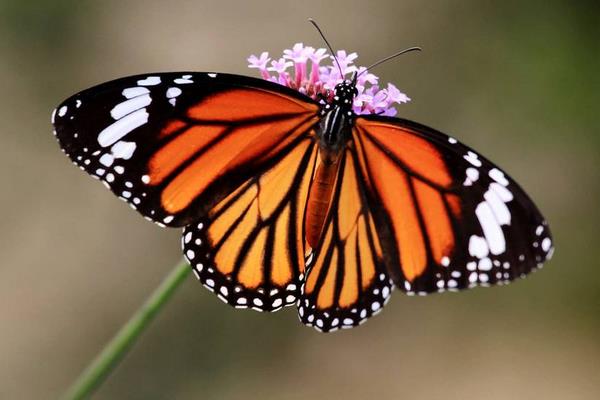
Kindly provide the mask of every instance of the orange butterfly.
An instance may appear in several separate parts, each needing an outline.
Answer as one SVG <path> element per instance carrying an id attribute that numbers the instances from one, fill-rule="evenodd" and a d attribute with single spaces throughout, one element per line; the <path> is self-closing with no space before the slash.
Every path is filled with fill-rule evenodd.
<path id="1" fill-rule="evenodd" d="M 88 89 L 64 101 L 53 114 L 54 131 L 64 152 L 80 167 L 99 180 L 149 220 L 168 227 L 184 227 L 182 243 L 184 253 L 202 284 L 231 306 L 272 312 L 296 304 L 301 321 L 323 332 L 356 326 L 381 310 L 395 287 L 411 295 L 506 283 L 537 268 L 552 255 L 552 239 L 545 220 L 523 190 L 498 167 L 449 136 L 407 120 L 378 115 L 357 115 L 352 106 L 357 94 L 357 74 L 337 85 L 331 95 L 318 101 L 297 91 L 266 80 L 226 74 L 182 72 L 149 74 L 123 78 Z"/>

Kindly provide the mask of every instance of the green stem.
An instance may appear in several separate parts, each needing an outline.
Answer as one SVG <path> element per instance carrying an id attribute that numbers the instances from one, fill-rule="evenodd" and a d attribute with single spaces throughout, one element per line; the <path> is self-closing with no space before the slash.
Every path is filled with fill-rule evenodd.
<path id="1" fill-rule="evenodd" d="M 67 400 L 86 399 L 93 393 L 120 361 L 153 319 L 188 275 L 191 269 L 184 259 L 173 269 L 127 322 L 81 374 L 68 390 L 63 399 Z"/>

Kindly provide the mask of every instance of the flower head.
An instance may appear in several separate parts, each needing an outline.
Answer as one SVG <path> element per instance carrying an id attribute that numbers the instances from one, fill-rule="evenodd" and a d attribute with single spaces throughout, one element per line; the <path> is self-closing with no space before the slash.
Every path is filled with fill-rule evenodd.
<path id="1" fill-rule="evenodd" d="M 269 79 L 269 74 L 268 74 L 266 65 L 270 59 L 268 52 L 262 52 L 259 58 L 258 56 L 252 55 L 246 60 L 249 62 L 248 68 L 256 68 L 260 70 L 263 79 Z"/>
<path id="2" fill-rule="evenodd" d="M 357 53 L 353 53 L 347 54 L 345 50 L 337 50 L 336 57 L 338 62 L 344 74 L 355 71 L 356 67 L 352 66 L 354 60 L 358 57 Z M 335 63 L 334 57 L 331 57 L 333 62 Z M 347 70 L 351 67 L 351 71 Z"/>
<path id="3" fill-rule="evenodd" d="M 355 61 L 359 56 L 355 53 L 348 53 L 342 49 L 336 52 L 337 64 L 334 58 L 323 48 L 316 49 L 298 42 L 290 49 L 285 49 L 281 58 L 271 60 L 267 52 L 263 52 L 259 57 L 252 55 L 248 58 L 249 67 L 259 69 L 262 78 L 292 88 L 317 100 L 333 99 L 335 86 L 345 80 L 350 80 L 355 72 L 357 76 L 356 86 L 358 93 L 353 102 L 353 111 L 357 114 L 377 114 L 389 116 L 394 116 L 397 112 L 394 106 L 411 100 L 395 86 L 389 82 L 385 88 L 379 88 L 379 78 L 364 67 L 355 65 Z M 326 60 L 330 62 L 323 65 Z M 289 71 L 293 66 L 293 72 Z"/>
<path id="4" fill-rule="evenodd" d="M 305 48 L 303 43 L 297 43 L 290 49 L 285 49 L 284 52 L 283 58 L 291 60 L 296 63 L 306 62 L 307 57 L 307 50 L 312 48 Z"/>
<path id="5" fill-rule="evenodd" d="M 278 59 L 280 60 L 275 60 L 271 61 L 271 67 L 267 68 L 268 71 L 272 71 L 281 74 L 286 72 L 287 68 L 293 66 L 293 62 L 286 61 L 286 59 L 282 58 Z"/>
<path id="6" fill-rule="evenodd" d="M 316 50 L 311 48 L 312 50 L 307 54 L 309 59 L 315 64 L 319 64 L 320 62 L 321 61 L 329 56 L 326 52 L 326 48 L 320 48 Z"/>

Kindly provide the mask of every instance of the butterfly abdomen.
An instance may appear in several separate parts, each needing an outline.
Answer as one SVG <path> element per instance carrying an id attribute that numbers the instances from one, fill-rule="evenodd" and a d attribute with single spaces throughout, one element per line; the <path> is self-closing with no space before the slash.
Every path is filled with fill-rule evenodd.
<path id="1" fill-rule="evenodd" d="M 315 173 L 314 179 L 311 186 L 308 198 L 305 221 L 306 239 L 308 243 L 312 248 L 316 248 L 319 241 L 326 217 L 330 206 L 333 189 L 335 185 L 337 173 L 339 168 L 339 159 L 330 159 L 324 156 Z"/>

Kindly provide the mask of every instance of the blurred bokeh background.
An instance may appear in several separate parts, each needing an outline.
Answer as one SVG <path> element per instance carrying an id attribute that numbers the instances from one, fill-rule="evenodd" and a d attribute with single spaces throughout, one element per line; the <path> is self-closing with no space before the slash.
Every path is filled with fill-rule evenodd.
<path id="1" fill-rule="evenodd" d="M 209 70 L 247 74 L 246 56 L 266 51 L 277 54 L 297 41 L 321 47 L 321 40 L 305 18 L 317 18 L 335 47 L 358 52 L 363 65 L 406 46 L 419 45 L 426 51 L 403 57 L 376 70 L 383 82 L 393 82 L 414 99 L 398 113 L 453 135 L 498 163 L 525 187 L 550 222 L 556 245 L 555 257 L 541 272 L 508 286 L 418 298 L 395 294 L 383 313 L 357 329 L 325 335 L 300 325 L 292 308 L 272 315 L 235 310 L 223 304 L 191 276 L 97 395 L 97 399 L 302 399 L 375 397 L 385 399 L 600 399 L 600 301 L 599 200 L 600 8 L 596 1 L 447 1 L 443 0 L 331 1 L 63 1 L 43 2 L 2 0 L 0 6 L 0 337 L 0 399 L 48 399 L 59 395 L 180 258 L 178 230 L 163 230 L 145 221 L 73 165 L 61 153 L 51 133 L 50 112 L 62 99 L 84 88 L 121 76 L 152 71 Z"/>

